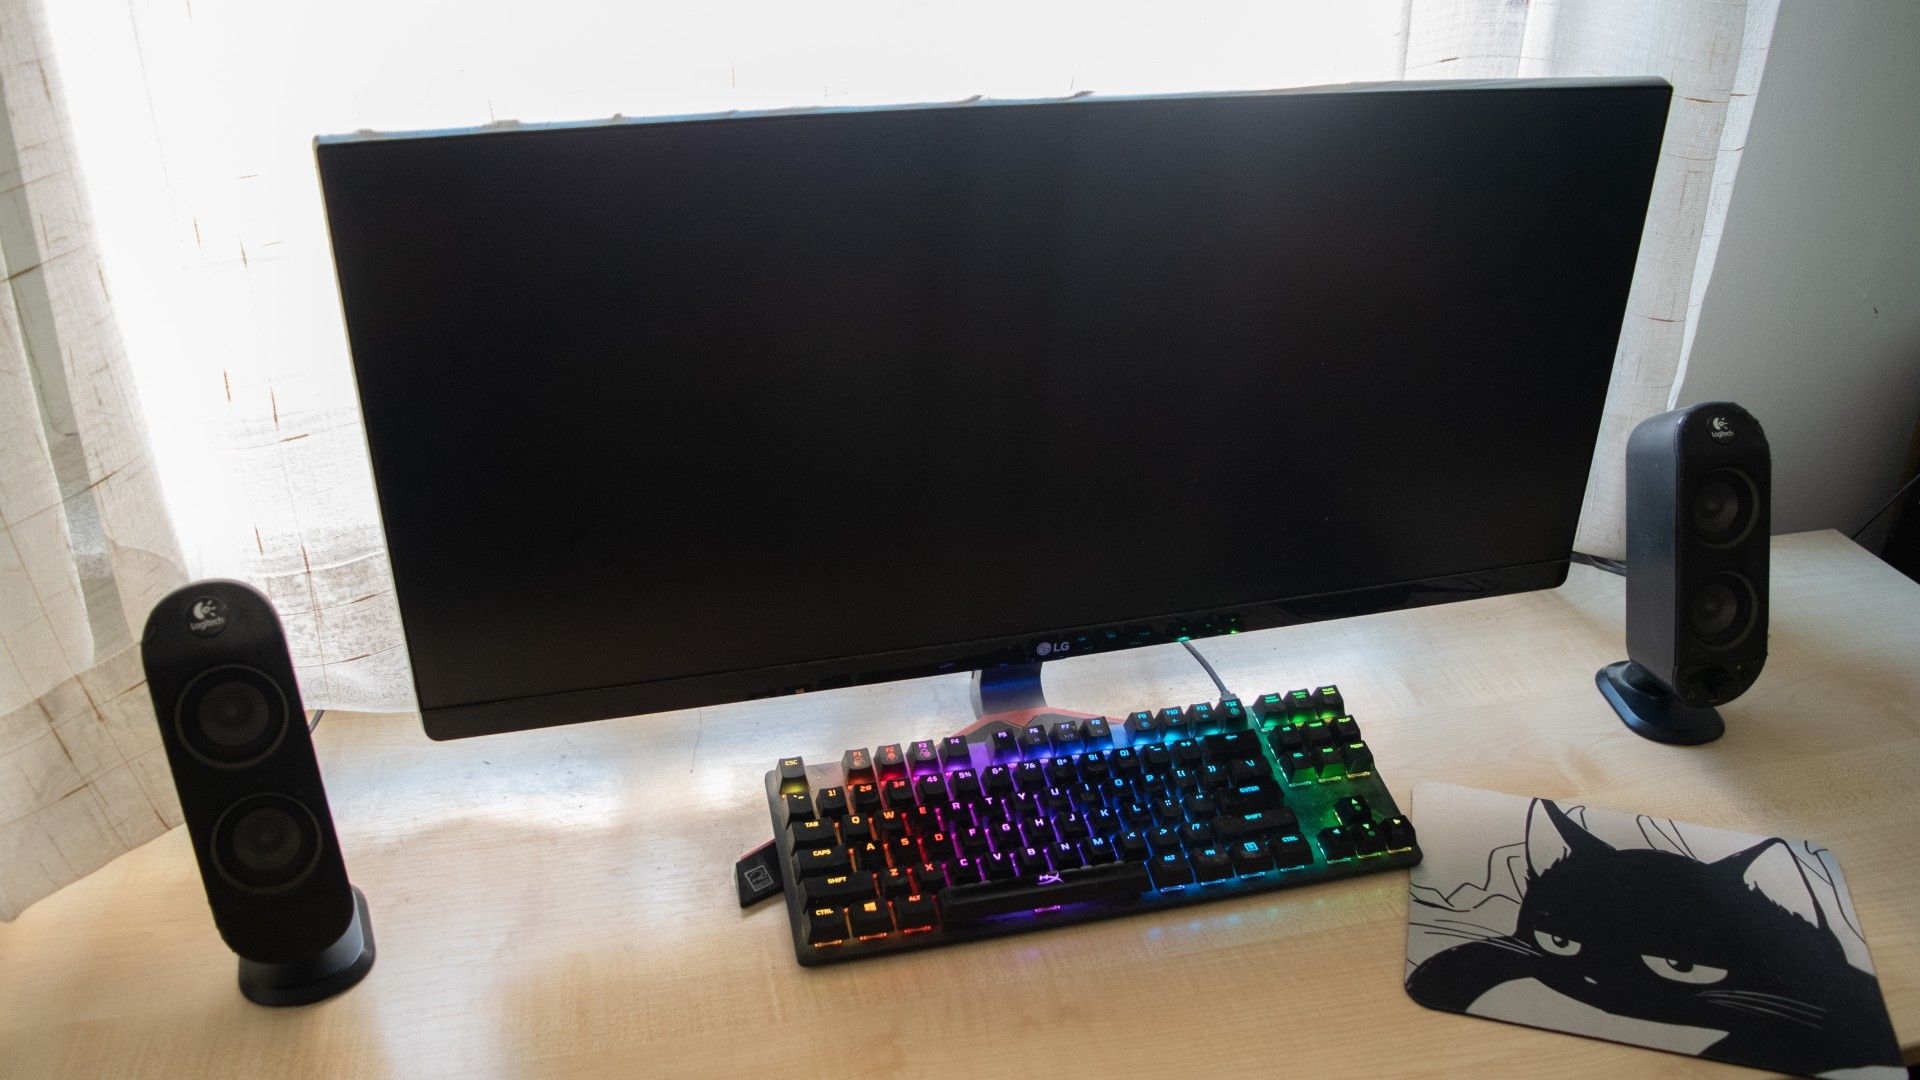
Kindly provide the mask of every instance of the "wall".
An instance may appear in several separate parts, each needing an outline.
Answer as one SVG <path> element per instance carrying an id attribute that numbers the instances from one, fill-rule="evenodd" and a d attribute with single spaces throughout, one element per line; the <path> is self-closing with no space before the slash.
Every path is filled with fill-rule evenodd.
<path id="1" fill-rule="evenodd" d="M 1900 479 L 1920 407 L 1920 62 L 1920 5 L 1879 0 L 1788 0 L 1781 8 L 1712 277 L 1703 299 L 1696 339 L 1677 392 L 1678 405 L 1725 398 L 1747 406 L 1767 428 L 1774 461 L 1775 533 L 1832 527 L 1849 534 L 1892 494 Z M 1861 540 L 1876 551 L 1884 521 Z"/>

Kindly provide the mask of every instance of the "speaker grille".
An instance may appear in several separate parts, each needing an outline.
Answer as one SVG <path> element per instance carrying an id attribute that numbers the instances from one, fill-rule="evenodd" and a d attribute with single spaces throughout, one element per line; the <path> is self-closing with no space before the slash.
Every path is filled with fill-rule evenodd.
<path id="1" fill-rule="evenodd" d="M 213 830 L 212 855 L 216 868 L 229 883 L 252 894 L 269 895 L 297 887 L 310 875 L 318 863 L 321 850 L 320 825 L 311 810 L 295 800 L 279 794 L 258 794 L 238 801 L 222 813 Z"/>
<path id="2" fill-rule="evenodd" d="M 290 715 L 285 696 L 275 681 L 256 668 L 240 665 L 221 665 L 202 672 L 189 683 L 176 702 L 174 721 L 181 743 L 201 762 L 218 768 L 239 769 L 255 765 L 273 752 L 285 736 Z"/>

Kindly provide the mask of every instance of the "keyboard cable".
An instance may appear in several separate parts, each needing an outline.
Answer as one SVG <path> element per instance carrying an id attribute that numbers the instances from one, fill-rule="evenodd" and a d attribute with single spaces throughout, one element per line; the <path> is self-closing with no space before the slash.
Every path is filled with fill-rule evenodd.
<path id="1" fill-rule="evenodd" d="M 1215 669 L 1209 662 L 1194 646 L 1190 640 L 1182 639 L 1181 643 L 1205 671 L 1219 691 L 1222 699 L 1230 698 L 1234 696 L 1228 689 Z"/>

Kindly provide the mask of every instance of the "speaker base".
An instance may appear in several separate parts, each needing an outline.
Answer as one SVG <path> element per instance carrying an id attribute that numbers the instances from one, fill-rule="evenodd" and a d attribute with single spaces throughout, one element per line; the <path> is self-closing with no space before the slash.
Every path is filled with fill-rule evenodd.
<path id="1" fill-rule="evenodd" d="M 1594 677 L 1599 690 L 1627 726 L 1636 733 L 1651 740 L 1670 744 L 1695 745 L 1713 741 L 1725 733 L 1724 721 L 1715 708 L 1690 706 L 1682 702 L 1631 661 L 1620 661 L 1600 669 Z"/>
<path id="2" fill-rule="evenodd" d="M 375 946 L 366 898 L 359 888 L 350 886 L 355 902 L 355 910 L 347 929 L 335 943 L 313 957 L 282 963 L 265 963 L 240 957 L 238 975 L 240 990 L 249 1001 L 266 1006 L 289 1006 L 313 1003 L 347 990 L 358 983 L 372 967 L 375 957 Z"/>

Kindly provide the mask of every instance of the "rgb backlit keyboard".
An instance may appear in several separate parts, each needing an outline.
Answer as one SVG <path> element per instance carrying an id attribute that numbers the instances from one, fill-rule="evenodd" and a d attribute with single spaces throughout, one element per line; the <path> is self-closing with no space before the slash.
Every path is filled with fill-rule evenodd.
<path id="1" fill-rule="evenodd" d="M 1121 720 L 1041 709 L 984 722 L 952 738 L 847 750 L 837 764 L 808 766 L 801 757 L 784 758 L 765 778 L 797 958 L 812 965 L 1198 902 L 1415 864 L 1421 859 L 1412 825 L 1398 810 L 1376 772 L 1373 754 L 1335 686 L 1262 696 L 1249 709 L 1238 699 L 1136 712 Z"/>

